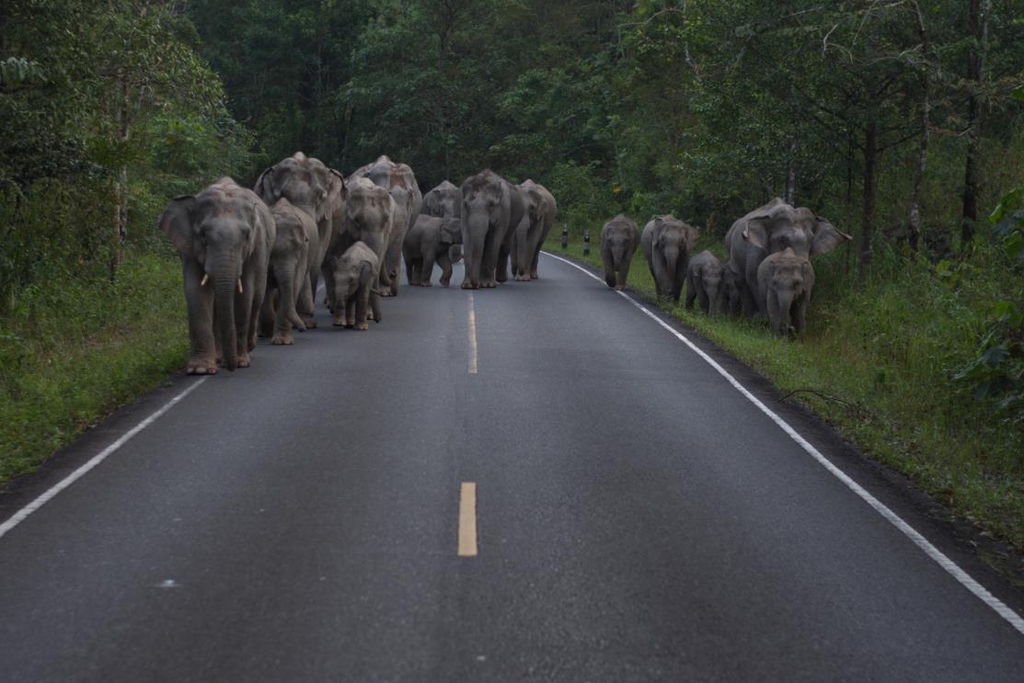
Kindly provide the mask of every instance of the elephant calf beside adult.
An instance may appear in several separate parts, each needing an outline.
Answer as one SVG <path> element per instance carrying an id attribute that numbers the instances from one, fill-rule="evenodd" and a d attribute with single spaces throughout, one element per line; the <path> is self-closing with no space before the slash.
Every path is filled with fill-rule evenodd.
<path id="1" fill-rule="evenodd" d="M 641 244 L 654 281 L 657 296 L 669 298 L 678 303 L 686 276 L 690 253 L 697 241 L 699 233 L 697 229 L 671 215 L 663 215 L 655 218 L 646 224 L 641 235 Z"/>
<path id="2" fill-rule="evenodd" d="M 726 291 L 727 287 L 724 264 L 711 251 L 705 250 L 690 258 L 687 268 L 686 279 L 687 292 L 684 305 L 688 309 L 692 309 L 696 299 L 704 313 L 713 316 L 719 315 L 722 311 L 727 297 Z"/>
<path id="3" fill-rule="evenodd" d="M 763 317 L 766 313 L 766 302 L 758 296 L 758 267 L 767 256 L 791 248 L 796 255 L 810 258 L 831 251 L 841 244 L 853 240 L 850 235 L 840 232 L 826 219 L 818 217 L 808 208 L 791 206 L 778 197 L 734 222 L 724 238 L 730 253 L 726 266 L 738 293 L 745 314 Z"/>
<path id="4" fill-rule="evenodd" d="M 328 263 L 333 273 L 334 325 L 364 331 L 368 329 L 367 318 L 368 307 L 372 312 L 373 318 L 378 324 L 382 319 L 379 285 L 380 261 L 376 254 L 362 241 L 357 241 L 338 257 L 329 257 Z"/>
<path id="5" fill-rule="evenodd" d="M 454 217 L 437 217 L 420 214 L 412 229 L 406 235 L 403 246 L 403 254 L 405 261 L 408 283 L 412 286 L 430 287 L 433 268 L 436 261 L 441 268 L 440 284 L 445 287 L 449 286 L 453 271 L 450 253 L 451 247 L 462 243 L 462 233 L 459 219 Z"/>
<path id="6" fill-rule="evenodd" d="M 175 244 L 182 262 L 191 352 L 186 367 L 187 374 L 216 374 L 218 359 L 230 371 L 250 365 L 249 352 L 255 348 L 257 318 L 265 294 L 271 248 L 276 238 L 276 225 L 268 207 L 256 194 L 225 177 L 195 195 L 174 198 L 161 216 L 158 226 Z"/>
<path id="7" fill-rule="evenodd" d="M 779 336 L 788 336 L 791 332 L 796 336 L 802 336 L 806 329 L 806 313 L 815 281 L 815 273 L 808 256 L 798 254 L 791 248 L 787 247 L 784 251 L 771 254 L 762 261 L 758 269 L 759 296 L 764 300 L 768 318 L 772 331 Z"/>
<path id="8" fill-rule="evenodd" d="M 271 250 L 268 270 L 267 289 L 260 315 L 259 335 L 265 337 L 272 336 L 272 345 L 290 345 L 295 343 L 290 331 L 293 326 L 300 331 L 306 331 L 306 326 L 296 307 L 303 294 L 303 289 L 309 286 L 309 244 L 317 241 L 317 228 L 311 216 L 291 204 L 287 199 L 283 197 L 270 207 L 276 228 L 276 238 Z"/>

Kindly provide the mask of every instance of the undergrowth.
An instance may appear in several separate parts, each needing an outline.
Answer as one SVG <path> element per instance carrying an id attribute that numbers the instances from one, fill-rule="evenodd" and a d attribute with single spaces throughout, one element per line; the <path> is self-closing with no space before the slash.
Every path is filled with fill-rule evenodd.
<path id="1" fill-rule="evenodd" d="M 22 289 L 12 301 L 9 314 L 0 319 L 0 485 L 32 469 L 119 406 L 159 385 L 186 358 L 188 345 L 184 301 L 180 293 L 180 262 L 174 256 L 129 253 L 121 265 L 116 283 L 103 278 L 81 281 L 66 276 Z"/>
<path id="2" fill-rule="evenodd" d="M 903 474 L 944 505 L 1019 549 L 1024 549 L 1024 429 L 988 401 L 976 400 L 973 384 L 956 379 L 977 357 L 978 349 L 1001 296 L 1021 290 L 1024 277 L 994 245 L 980 244 L 970 260 L 934 263 L 907 255 L 881 252 L 869 276 L 861 278 L 841 251 L 816 259 L 817 284 L 808 314 L 808 332 L 802 340 L 789 341 L 773 337 L 765 326 L 746 320 L 710 317 L 667 302 L 660 303 L 665 310 L 774 382 L 783 394 L 807 406 L 870 457 Z M 637 250 L 630 272 L 629 287 L 654 299 L 654 284 L 641 250 Z M 585 261 L 601 269 L 598 247 L 595 243 Z M 580 259 L 582 245 L 574 240 L 568 253 Z M 556 239 L 545 246 L 554 253 L 564 253 Z M 722 256 L 721 244 L 710 246 Z"/>

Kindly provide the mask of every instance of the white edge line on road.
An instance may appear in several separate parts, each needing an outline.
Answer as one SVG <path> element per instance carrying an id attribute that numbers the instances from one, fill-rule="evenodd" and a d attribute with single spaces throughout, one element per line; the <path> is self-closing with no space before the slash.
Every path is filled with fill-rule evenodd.
<path id="1" fill-rule="evenodd" d="M 203 377 L 184 390 L 159 409 L 119 438 L 69 475 L 17 512 L 0 526 L 0 538 L 10 531 L 32 514 L 94 468 L 119 449 L 128 441 L 163 415 L 209 378 Z"/>
<path id="2" fill-rule="evenodd" d="M 1019 633 L 1024 634 L 1024 619 L 991 593 L 931 543 L 925 537 L 826 458 L 791 426 L 766 406 L 720 365 L 683 335 L 674 329 L 644 306 L 621 290 L 619 294 L 683 343 L 719 373 L 743 395 L 774 422 L 792 439 L 828 471 L 906 536 L 928 556 L 960 583 L 1013 626 Z M 584 268 L 568 260 L 545 251 L 545 254 L 577 269 L 606 286 L 603 280 Z"/>

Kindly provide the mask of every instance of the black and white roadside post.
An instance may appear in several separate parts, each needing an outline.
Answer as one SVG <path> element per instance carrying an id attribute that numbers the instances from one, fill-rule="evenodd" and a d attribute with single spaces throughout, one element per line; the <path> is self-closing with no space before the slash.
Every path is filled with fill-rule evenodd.
<path id="1" fill-rule="evenodd" d="M 587 257 L 590 253 L 590 234 L 589 230 L 584 230 L 584 240 L 583 255 Z"/>
<path id="2" fill-rule="evenodd" d="M 561 249 L 566 250 L 568 246 L 568 229 L 567 224 L 563 223 L 561 239 Z"/>

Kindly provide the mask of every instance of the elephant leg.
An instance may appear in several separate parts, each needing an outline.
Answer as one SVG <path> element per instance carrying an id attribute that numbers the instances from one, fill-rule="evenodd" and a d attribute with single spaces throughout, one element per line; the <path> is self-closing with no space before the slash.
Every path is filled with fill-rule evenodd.
<path id="1" fill-rule="evenodd" d="M 466 289 L 476 289 L 479 285 L 482 268 L 483 268 L 484 242 L 480 239 L 469 241 L 464 239 L 464 277 L 461 288 Z"/>
<path id="2" fill-rule="evenodd" d="M 514 280 L 519 281 L 529 280 L 529 271 L 532 247 L 529 220 L 524 220 L 516 227 L 512 245 L 512 267 Z"/>
<path id="3" fill-rule="evenodd" d="M 239 368 L 248 368 L 251 363 L 248 353 L 256 347 L 256 327 L 258 320 L 258 306 L 262 306 L 262 296 L 254 310 L 255 294 L 252 289 L 254 285 L 254 278 L 249 274 L 242 277 L 242 292 L 236 292 L 235 301 L 235 318 L 237 349 L 237 364 Z"/>
<path id="4" fill-rule="evenodd" d="M 407 283 L 411 286 L 419 286 L 420 274 L 416 266 L 416 259 L 408 254 L 403 254 L 405 264 L 407 279 Z"/>
<path id="5" fill-rule="evenodd" d="M 802 337 L 806 329 L 806 323 L 807 297 L 803 296 L 794 304 L 793 309 L 792 322 L 794 330 L 796 336 Z"/>
<path id="6" fill-rule="evenodd" d="M 620 290 L 624 289 L 626 285 L 631 264 L 631 258 L 624 257 L 619 270 L 619 278 L 615 287 L 616 290 Z"/>
<path id="7" fill-rule="evenodd" d="M 707 293 L 706 288 L 700 287 L 697 294 L 698 294 L 699 304 L 702 311 L 706 314 L 710 314 L 710 300 Z"/>
<path id="8" fill-rule="evenodd" d="M 354 296 L 355 310 L 355 329 L 363 331 L 368 330 L 367 315 L 369 288 L 365 285 L 359 288 Z"/>
<path id="9" fill-rule="evenodd" d="M 356 314 L 355 305 L 355 297 L 353 295 L 345 297 L 344 302 L 344 310 L 345 328 L 352 329 L 355 325 Z"/>
<path id="10" fill-rule="evenodd" d="M 190 341 L 190 356 L 186 366 L 186 374 L 216 374 L 218 353 L 217 344 L 214 332 L 214 294 L 212 286 L 199 286 L 204 272 L 198 264 L 185 262 L 183 266 L 185 296 L 187 304 L 188 325 Z"/>
<path id="11" fill-rule="evenodd" d="M 268 281 L 268 285 L 263 304 L 261 308 L 257 333 L 259 338 L 269 338 L 273 336 L 276 317 L 275 316 L 275 311 L 277 291 L 276 281 Z"/>
<path id="12" fill-rule="evenodd" d="M 294 307 L 303 324 L 303 329 L 313 329 L 317 327 L 317 322 L 315 316 L 315 301 L 314 299 L 316 290 L 313 284 L 313 274 L 309 270 L 301 273 L 300 289 L 297 293 L 297 300 Z"/>
<path id="13" fill-rule="evenodd" d="M 296 292 L 295 287 L 297 279 L 296 274 L 286 263 L 274 263 L 274 276 L 277 282 L 282 283 L 278 288 L 277 293 L 275 319 L 272 342 L 273 345 L 291 345 L 295 343 L 291 333 L 291 328 L 298 316 L 295 306 Z M 264 302 L 265 309 L 269 302 Z"/>
<path id="14" fill-rule="evenodd" d="M 423 287 L 432 287 L 431 282 L 434 264 L 435 262 L 435 254 L 428 250 L 423 256 L 421 264 L 421 270 L 419 283 Z"/>
<path id="15" fill-rule="evenodd" d="M 441 268 L 442 272 L 439 282 L 441 286 L 448 287 L 450 283 L 453 271 L 453 268 L 448 248 L 444 248 L 438 256 L 437 261 Z"/>
<path id="16" fill-rule="evenodd" d="M 337 303 L 334 301 L 335 279 L 333 268 L 329 267 L 325 261 L 321 271 L 325 285 L 325 295 L 324 302 L 328 309 L 333 313 Z M 315 292 L 312 294 L 315 296 Z"/>
<path id="17" fill-rule="evenodd" d="M 378 288 L 377 283 L 373 283 L 368 294 L 370 309 L 373 318 L 376 323 L 380 323 L 382 320 L 381 301 L 381 297 L 377 292 Z"/>

